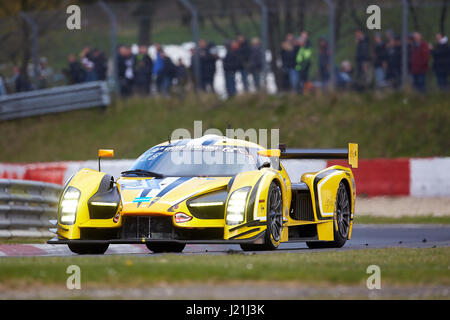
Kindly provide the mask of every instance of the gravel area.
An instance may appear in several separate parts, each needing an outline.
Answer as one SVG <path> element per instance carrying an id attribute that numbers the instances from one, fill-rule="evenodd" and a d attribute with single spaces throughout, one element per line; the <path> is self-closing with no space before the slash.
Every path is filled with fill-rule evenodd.
<path id="1" fill-rule="evenodd" d="M 430 215 L 435 216 L 450 216 L 450 197 L 429 197 L 425 198 L 409 197 L 376 197 L 368 198 L 358 197 L 356 200 L 356 208 L 355 212 L 359 215 L 389 216 L 393 217 L 408 216 Z"/>

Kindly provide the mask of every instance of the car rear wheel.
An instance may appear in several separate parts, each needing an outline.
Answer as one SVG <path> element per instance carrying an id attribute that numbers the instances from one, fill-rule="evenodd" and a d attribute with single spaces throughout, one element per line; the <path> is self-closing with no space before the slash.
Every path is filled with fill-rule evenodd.
<path id="1" fill-rule="evenodd" d="M 79 254 L 104 254 L 107 250 L 109 246 L 109 244 L 75 244 L 71 243 L 73 244 L 68 244 L 69 249 L 74 253 Z"/>
<path id="2" fill-rule="evenodd" d="M 157 242 L 153 243 L 149 242 L 150 243 L 146 243 L 147 248 L 151 251 L 155 253 L 161 253 L 165 252 L 170 253 L 168 252 L 177 253 L 182 252 L 184 249 L 186 244 L 182 243 L 170 242 Z"/>
<path id="3" fill-rule="evenodd" d="M 247 251 L 272 250 L 277 249 L 280 243 L 283 226 L 283 214 L 282 193 L 280 188 L 276 182 L 272 182 L 269 189 L 267 200 L 267 227 L 266 231 L 264 244 L 241 244 L 242 250 Z"/>
<path id="4" fill-rule="evenodd" d="M 343 182 L 341 182 L 338 189 L 336 199 L 335 211 L 334 218 L 334 241 L 326 241 L 310 242 L 306 242 L 307 246 L 312 249 L 323 248 L 339 248 L 343 246 L 346 242 L 349 234 L 350 226 L 350 218 L 351 212 L 350 205 L 350 201 L 347 190 Z"/>

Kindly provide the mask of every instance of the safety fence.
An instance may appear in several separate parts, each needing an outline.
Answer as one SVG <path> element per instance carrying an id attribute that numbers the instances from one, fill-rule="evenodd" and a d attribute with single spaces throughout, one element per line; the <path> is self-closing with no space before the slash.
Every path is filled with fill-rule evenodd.
<path id="1" fill-rule="evenodd" d="M 0 179 L 0 238 L 35 238 L 50 237 L 53 235 L 48 230 L 52 225 L 49 220 L 56 219 L 59 196 L 62 188 L 60 185 L 51 183 L 34 181 L 4 179 Z"/>
<path id="2" fill-rule="evenodd" d="M 52 113 L 56 113 L 79 109 L 97 107 L 104 107 L 109 105 L 111 101 L 107 85 L 105 81 L 95 81 L 81 84 L 71 85 L 20 93 L 12 94 L 5 96 L 0 96 L 0 121 L 26 117 L 43 115 Z"/>

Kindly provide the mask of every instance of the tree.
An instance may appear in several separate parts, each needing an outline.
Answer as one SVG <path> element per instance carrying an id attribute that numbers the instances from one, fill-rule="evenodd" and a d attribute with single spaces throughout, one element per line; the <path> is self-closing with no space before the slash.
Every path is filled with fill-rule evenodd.
<path id="1" fill-rule="evenodd" d="M 442 3 L 441 10 L 439 27 L 441 34 L 445 34 L 445 28 L 446 16 L 447 10 L 448 0 L 442 0 Z"/>
<path id="2" fill-rule="evenodd" d="M 20 15 L 20 12 L 31 13 L 38 13 L 42 11 L 50 11 L 47 15 L 34 14 L 33 18 L 39 26 L 38 36 L 45 34 L 53 25 L 58 20 L 54 17 L 61 15 L 61 11 L 57 11 L 54 9 L 59 9 L 68 5 L 70 1 L 46 0 L 48 1 L 32 0 L 22 0 L 18 1 L 0 1 L 0 17 L 9 21 L 7 28 L 0 28 L 0 38 L 2 41 L 2 54 L 13 61 L 15 64 L 19 64 L 20 70 L 25 74 L 31 57 L 31 31 L 30 27 Z M 51 12 L 50 10 L 55 10 Z"/>

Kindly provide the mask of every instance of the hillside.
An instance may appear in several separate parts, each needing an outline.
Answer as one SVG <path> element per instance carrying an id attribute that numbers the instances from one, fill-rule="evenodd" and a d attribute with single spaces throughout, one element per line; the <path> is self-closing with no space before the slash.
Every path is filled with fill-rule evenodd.
<path id="1" fill-rule="evenodd" d="M 0 123 L 0 162 L 24 162 L 95 159 L 97 147 L 115 148 L 117 158 L 134 158 L 150 147 L 165 140 L 177 128 L 187 128 L 192 134 L 194 120 L 203 120 L 203 129 L 216 128 L 224 132 L 228 124 L 233 128 L 268 128 L 280 128 L 280 141 L 292 147 L 345 147 L 348 141 L 360 143 L 360 158 L 385 157 L 411 157 L 450 156 L 450 121 L 449 94 L 436 94 L 425 97 L 412 95 L 406 97 L 395 93 L 383 95 L 371 94 L 362 95 L 346 94 L 331 96 L 269 96 L 245 95 L 226 101 L 210 96 L 189 97 L 185 100 L 156 98 L 133 98 L 125 101 L 117 100 L 103 112 L 98 109 L 85 110 L 12 121 Z"/>

